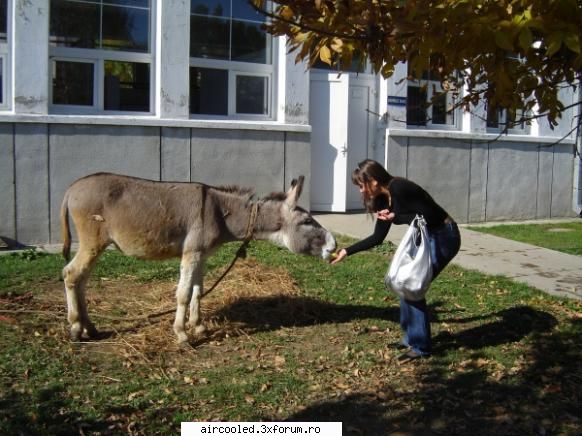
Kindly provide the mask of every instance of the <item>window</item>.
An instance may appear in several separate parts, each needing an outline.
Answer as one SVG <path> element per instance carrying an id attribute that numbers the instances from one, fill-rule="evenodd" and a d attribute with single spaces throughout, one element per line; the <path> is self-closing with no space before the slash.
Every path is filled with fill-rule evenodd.
<path id="1" fill-rule="evenodd" d="M 8 24 L 8 0 L 0 0 L 0 108 L 4 109 L 8 108 L 8 98 L 7 94 L 8 90 L 9 75 L 9 66 L 8 66 L 10 55 L 9 57 Z"/>
<path id="2" fill-rule="evenodd" d="M 340 65 L 338 57 L 334 52 L 332 59 L 332 66 L 318 59 L 314 63 L 312 68 L 317 69 L 332 71 L 352 73 L 359 74 L 372 74 L 372 69 L 370 64 L 367 59 L 363 59 L 361 53 L 355 52 L 353 55 L 351 64 L 346 67 Z"/>
<path id="3" fill-rule="evenodd" d="M 272 101 L 273 91 L 272 38 L 261 27 L 265 21 L 264 16 L 256 12 L 246 1 L 234 0 L 191 0 L 190 33 L 190 114 L 201 115 L 265 119 L 271 117 L 273 105 Z"/>
<path id="4" fill-rule="evenodd" d="M 449 91 L 445 91 L 440 78 L 429 72 L 424 72 L 420 80 L 409 79 L 407 87 L 406 117 L 407 126 L 423 126 L 437 128 L 453 128 L 457 127 L 456 122 L 455 95 Z"/>
<path id="5" fill-rule="evenodd" d="M 524 116 L 524 112 L 519 110 L 516 114 L 511 114 L 505 109 L 497 108 L 488 104 L 487 107 L 487 129 L 491 132 L 501 132 L 517 134 L 527 134 L 526 124 L 523 120 Z"/>
<path id="6" fill-rule="evenodd" d="M 152 112 L 153 81 L 151 75 L 152 8 L 150 0 L 51 0 L 50 9 L 51 100 L 52 108 L 58 111 L 83 111 L 96 112 L 107 111 Z"/>

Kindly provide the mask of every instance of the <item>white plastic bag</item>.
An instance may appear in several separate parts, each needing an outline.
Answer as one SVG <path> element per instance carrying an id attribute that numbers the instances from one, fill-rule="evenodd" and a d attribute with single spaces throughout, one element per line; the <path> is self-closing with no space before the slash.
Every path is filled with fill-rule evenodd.
<path id="1" fill-rule="evenodd" d="M 431 258 L 430 253 L 430 245 L 425 220 L 421 215 L 417 215 L 410 226 L 399 245 L 395 253 L 389 268 L 385 276 L 385 285 L 397 294 L 407 300 L 416 301 L 423 299 L 430 285 L 433 275 Z"/>

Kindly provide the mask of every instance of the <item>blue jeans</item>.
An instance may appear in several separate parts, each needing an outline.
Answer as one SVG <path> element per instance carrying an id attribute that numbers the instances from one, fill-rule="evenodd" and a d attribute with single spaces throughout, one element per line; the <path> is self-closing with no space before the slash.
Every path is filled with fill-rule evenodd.
<path id="1" fill-rule="evenodd" d="M 418 301 L 411 301 L 400 298 L 400 325 L 405 333 L 401 344 L 409 346 L 416 352 L 422 355 L 426 355 L 430 354 L 431 348 L 431 335 L 429 314 L 425 298 Z M 429 238 L 433 271 L 433 281 L 443 269 L 454 257 L 458 253 L 460 246 L 460 234 L 456 223 L 445 224 L 436 230 L 429 231 Z"/>

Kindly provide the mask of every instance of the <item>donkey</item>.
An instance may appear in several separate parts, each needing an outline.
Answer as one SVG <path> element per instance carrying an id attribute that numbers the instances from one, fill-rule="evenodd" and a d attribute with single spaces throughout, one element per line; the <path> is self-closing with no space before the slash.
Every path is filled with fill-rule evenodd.
<path id="1" fill-rule="evenodd" d="M 188 341 L 187 329 L 193 329 L 198 334 L 205 330 L 200 318 L 200 300 L 203 294 L 203 265 L 206 258 L 224 242 L 253 239 L 268 240 L 288 248 L 291 252 L 319 256 L 327 261 L 337 245 L 332 234 L 315 221 L 309 213 L 297 205 L 305 177 L 293 181 L 287 193 L 274 193 L 255 201 L 253 189 L 234 187 L 215 187 L 198 183 L 161 182 L 108 173 L 97 173 L 77 180 L 67 189 L 62 203 L 60 216 L 63 242 L 63 256 L 70 261 L 71 237 L 69 215 L 75 226 L 80 246 L 73 259 L 63 269 L 70 333 L 72 341 L 80 341 L 83 334 L 95 339 L 98 333 L 88 315 L 85 297 L 85 286 L 90 273 L 98 258 L 109 244 L 113 244 L 125 254 L 145 259 L 164 259 L 181 256 L 180 275 L 176 293 L 177 305 L 173 329 L 180 344 Z M 186 309 L 189 304 L 189 318 L 186 324 Z"/>

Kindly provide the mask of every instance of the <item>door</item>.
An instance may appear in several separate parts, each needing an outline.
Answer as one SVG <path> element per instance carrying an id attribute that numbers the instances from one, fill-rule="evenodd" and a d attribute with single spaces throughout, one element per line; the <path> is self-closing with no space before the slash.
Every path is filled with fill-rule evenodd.
<path id="1" fill-rule="evenodd" d="M 345 74 L 338 77 L 337 73 L 332 73 L 312 71 L 310 78 L 310 123 L 312 127 L 311 140 L 312 149 L 311 158 L 311 209 L 315 211 L 342 212 L 346 210 L 346 190 L 348 126 L 348 94 L 349 76 Z"/>
<path id="2" fill-rule="evenodd" d="M 358 189 L 351 181 L 351 173 L 357 166 L 357 164 L 368 157 L 372 146 L 372 135 L 375 120 L 371 113 L 373 98 L 374 82 L 369 80 L 365 80 L 358 78 L 352 78 L 349 85 L 348 138 L 347 146 L 348 152 L 347 167 L 346 190 L 346 209 L 351 210 L 364 208 L 361 196 Z"/>

